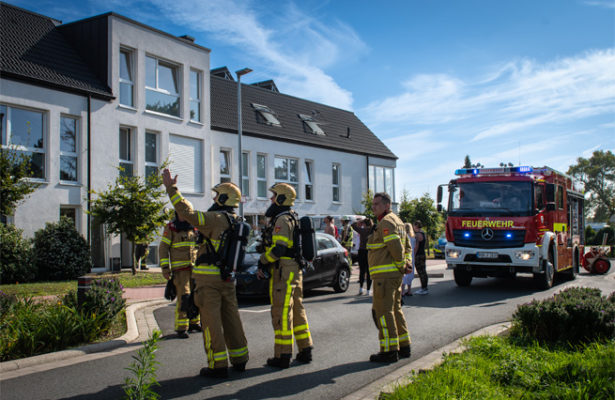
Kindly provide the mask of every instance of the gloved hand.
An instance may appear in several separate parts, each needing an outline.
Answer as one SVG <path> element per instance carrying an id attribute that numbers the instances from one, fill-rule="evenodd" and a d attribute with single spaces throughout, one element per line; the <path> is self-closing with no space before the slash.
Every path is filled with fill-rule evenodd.
<path id="1" fill-rule="evenodd" d="M 269 279 L 270 277 L 269 268 L 269 264 L 264 264 L 259 258 L 258 265 L 257 278 L 260 279 Z"/>

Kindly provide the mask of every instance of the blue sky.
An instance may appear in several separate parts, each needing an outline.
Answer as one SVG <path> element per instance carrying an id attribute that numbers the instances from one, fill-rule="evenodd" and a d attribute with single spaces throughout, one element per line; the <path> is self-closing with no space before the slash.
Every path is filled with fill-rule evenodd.
<path id="1" fill-rule="evenodd" d="M 199 44 L 211 49 L 211 68 L 226 66 L 232 71 L 247 67 L 255 71 L 241 79 L 246 83 L 274 79 L 281 92 L 356 112 L 357 116 L 399 157 L 396 173 L 397 198 L 405 190 L 413 198 L 428 192 L 434 197 L 437 185 L 448 181 L 467 155 L 487 166 L 496 166 L 501 162 L 538 166 L 547 165 L 565 172 L 577 157 L 590 157 L 594 150 L 615 150 L 615 0 L 524 0 L 508 1 L 482 0 L 382 1 L 344 0 L 287 2 L 266 0 L 155 0 L 151 1 L 125 0 L 8 0 L 13 4 L 66 22 L 113 11 L 175 35 L 190 34 Z"/>

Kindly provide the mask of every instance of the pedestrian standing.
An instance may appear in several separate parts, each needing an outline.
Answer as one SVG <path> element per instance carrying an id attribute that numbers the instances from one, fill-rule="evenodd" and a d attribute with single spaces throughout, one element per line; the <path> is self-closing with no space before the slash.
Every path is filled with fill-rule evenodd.
<path id="1" fill-rule="evenodd" d="M 290 185 L 285 183 L 277 183 L 269 189 L 273 194 L 271 198 L 271 204 L 264 215 L 270 219 L 269 227 L 264 231 L 268 234 L 263 236 L 264 251 L 261 255 L 259 261 L 258 278 L 263 279 L 268 273 L 270 277 L 270 293 L 272 322 L 274 333 L 274 357 L 267 360 L 267 366 L 282 368 L 289 368 L 293 350 L 293 336 L 299 349 L 295 360 L 304 363 L 312 362 L 312 348 L 313 343 L 303 302 L 303 273 L 297 261 L 297 251 L 295 234 L 298 229 L 298 220 L 296 214 L 291 208 L 294 204 L 296 197 L 295 189 Z"/>
<path id="2" fill-rule="evenodd" d="M 403 302 L 403 297 L 412 296 L 412 292 L 411 288 L 413 280 L 415 276 L 415 255 L 414 253 L 416 248 L 415 244 L 416 240 L 414 231 L 411 223 L 405 223 L 404 226 L 407 236 L 410 241 L 412 252 L 412 261 L 406 264 L 406 270 L 402 280 L 402 304 Z"/>
<path id="3" fill-rule="evenodd" d="M 373 233 L 369 236 L 367 244 L 370 275 L 373 281 L 373 293 L 372 314 L 378 330 L 380 344 L 378 353 L 370 356 L 370 361 L 384 363 L 396 362 L 400 357 L 405 358 L 410 357 L 411 351 L 410 345 L 411 341 L 405 318 L 401 308 L 401 284 L 406 262 L 411 253 L 410 246 L 403 223 L 396 214 L 391 211 L 391 197 L 386 193 L 380 192 L 375 194 L 372 203 L 372 209 L 378 220 L 378 223 Z"/>
<path id="4" fill-rule="evenodd" d="M 235 371 L 244 371 L 249 357 L 247 342 L 239 314 L 234 281 L 229 277 L 223 277 L 219 267 L 214 264 L 218 256 L 213 252 L 219 248 L 221 235 L 230 227 L 229 218 L 236 219 L 235 209 L 238 205 L 241 198 L 241 193 L 238 187 L 230 182 L 217 184 L 212 190 L 215 192 L 214 203 L 207 212 L 193 210 L 191 205 L 182 195 L 177 187 L 177 175 L 172 179 L 170 170 L 165 168 L 162 173 L 162 178 L 171 202 L 179 215 L 199 230 L 205 240 L 211 241 L 211 246 L 200 245 L 193 273 L 195 288 L 194 301 L 200 312 L 205 351 L 207 356 L 207 366 L 200 370 L 200 376 L 215 378 L 228 378 L 228 358 Z"/>
<path id="5" fill-rule="evenodd" d="M 347 250 L 347 256 L 349 267 L 352 270 L 352 258 L 351 253 L 353 245 L 354 235 L 354 231 L 350 225 L 350 216 L 343 216 L 341 219 L 343 227 L 341 237 L 341 243 L 343 247 Z"/>
<path id="6" fill-rule="evenodd" d="M 368 236 L 372 233 L 373 227 L 372 221 L 368 218 L 365 218 L 352 224 L 353 229 L 356 230 L 360 237 L 360 241 L 358 253 L 359 273 L 359 295 L 364 294 L 363 288 L 364 282 L 366 285 L 366 289 L 365 293 L 368 295 L 372 295 L 371 289 L 372 281 L 370 277 L 368 259 L 368 253 L 367 246 Z"/>
<path id="7" fill-rule="evenodd" d="M 413 225 L 414 228 L 417 246 L 415 267 L 420 279 L 421 284 L 421 288 L 416 293 L 420 295 L 425 295 L 429 294 L 428 285 L 428 276 L 426 270 L 426 248 L 429 254 L 428 239 L 425 233 L 421 230 L 422 226 L 422 221 L 416 221 Z"/>

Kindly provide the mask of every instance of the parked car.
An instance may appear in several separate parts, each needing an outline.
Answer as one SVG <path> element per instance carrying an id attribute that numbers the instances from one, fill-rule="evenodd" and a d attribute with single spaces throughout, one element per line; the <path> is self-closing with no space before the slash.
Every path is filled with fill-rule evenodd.
<path id="1" fill-rule="evenodd" d="M 317 255 L 312 264 L 314 268 L 308 268 L 303 275 L 303 291 L 322 287 L 332 287 L 338 293 L 344 292 L 349 288 L 350 270 L 347 259 L 347 251 L 337 242 L 333 236 L 324 233 L 316 232 Z M 260 254 L 256 252 L 257 240 L 253 240 L 247 247 L 243 265 L 236 274 L 236 289 L 238 296 L 255 296 L 268 295 L 269 289 L 269 280 L 259 280 L 256 275 L 258 268 L 257 264 Z"/>
<path id="2" fill-rule="evenodd" d="M 433 248 L 434 256 L 434 258 L 438 258 L 443 259 L 445 258 L 445 249 L 447 242 L 447 240 L 445 234 L 443 233 L 438 239 Z"/>

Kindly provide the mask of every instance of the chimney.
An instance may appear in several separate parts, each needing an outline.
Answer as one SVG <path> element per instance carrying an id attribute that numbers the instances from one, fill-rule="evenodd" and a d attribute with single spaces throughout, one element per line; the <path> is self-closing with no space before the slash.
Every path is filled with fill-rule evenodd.
<path id="1" fill-rule="evenodd" d="M 195 38 L 191 36 L 186 34 L 178 37 L 186 41 L 193 43 L 195 42 Z"/>

